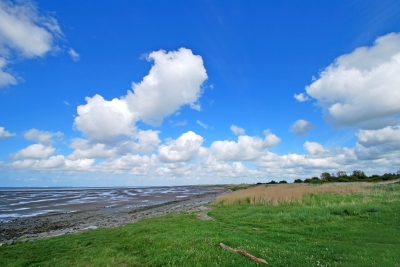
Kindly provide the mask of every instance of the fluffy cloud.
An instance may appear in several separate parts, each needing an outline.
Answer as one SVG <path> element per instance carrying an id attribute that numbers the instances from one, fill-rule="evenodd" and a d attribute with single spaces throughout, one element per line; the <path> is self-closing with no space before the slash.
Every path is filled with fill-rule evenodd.
<path id="1" fill-rule="evenodd" d="M 255 178 L 261 173 L 256 170 L 251 170 L 245 167 L 243 163 L 235 161 L 230 164 L 227 162 L 217 158 L 216 155 L 211 152 L 210 149 L 202 147 L 200 150 L 199 155 L 202 159 L 196 167 L 195 172 L 196 175 L 205 176 L 210 176 L 215 180 L 216 176 L 225 177 L 242 177 L 240 178 L 249 177 Z"/>
<path id="2" fill-rule="evenodd" d="M 230 130 L 236 135 L 245 135 L 245 130 L 243 128 L 233 125 L 231 125 Z"/>
<path id="3" fill-rule="evenodd" d="M 339 167 L 339 165 L 335 162 L 330 159 L 322 158 L 310 158 L 305 155 L 293 154 L 290 154 L 282 156 L 281 168 L 291 168 L 300 167 L 308 169 L 319 169 L 324 170 L 322 169 L 328 170 Z"/>
<path id="4" fill-rule="evenodd" d="M 138 141 L 139 148 L 138 146 L 139 151 L 143 153 L 144 154 L 149 154 L 153 152 L 158 146 L 161 142 L 161 141 L 157 135 L 161 132 L 157 131 L 149 130 L 144 131 L 140 130 L 135 136 Z"/>
<path id="5" fill-rule="evenodd" d="M 70 171 L 92 171 L 92 167 L 94 163 L 94 159 L 85 159 L 71 160 L 65 159 L 61 156 L 64 161 L 63 167 L 64 166 L 65 166 L 64 169 Z M 51 161 L 52 159 L 51 157 L 47 162 Z"/>
<path id="6" fill-rule="evenodd" d="M 7 131 L 6 131 L 4 127 L 0 127 L 0 140 L 3 139 L 9 138 L 10 137 L 15 136 L 15 133 L 11 133 Z"/>
<path id="7" fill-rule="evenodd" d="M 53 156 L 48 159 L 40 159 L 42 160 L 34 159 L 27 159 L 15 161 L 10 164 L 11 169 L 28 170 L 36 170 L 40 171 L 44 170 L 67 171 L 69 172 L 74 171 L 82 171 L 86 172 L 93 171 L 93 167 L 94 159 L 86 159 L 70 160 L 61 155 L 56 155 L 58 156 Z"/>
<path id="8" fill-rule="evenodd" d="M 8 1 L 0 1 L 0 37 L 0 45 L 11 49 L 16 50 L 26 57 L 31 58 L 29 57 L 41 56 L 53 49 L 54 38 L 62 34 L 57 22 L 53 17 L 48 16 L 44 16 L 38 13 L 36 6 L 31 2 L 26 2 L 21 5 L 14 4 Z"/>
<path id="9" fill-rule="evenodd" d="M 112 143 L 122 135 L 132 136 L 134 129 L 134 124 L 138 119 L 138 115 L 132 112 L 125 100 L 116 98 L 110 101 L 105 100 L 101 95 L 96 95 L 91 98 L 86 96 L 87 105 L 78 106 L 77 111 L 78 115 L 74 121 L 76 128 L 80 130 L 87 137 L 92 141 L 103 143 Z"/>
<path id="10" fill-rule="evenodd" d="M 181 135 L 178 139 L 174 140 L 170 140 L 166 145 L 161 145 L 158 150 L 159 161 L 170 163 L 177 162 L 187 162 L 193 160 L 198 154 L 201 146 L 204 140 L 203 137 L 200 136 L 191 131 L 190 131 Z"/>
<path id="11" fill-rule="evenodd" d="M 303 175 L 309 178 L 311 174 L 308 170 L 315 170 L 317 173 L 335 171 L 342 168 L 360 168 L 356 164 L 358 161 L 353 149 L 345 148 L 327 149 L 317 142 L 310 142 L 306 141 L 303 148 L 310 153 L 308 154 L 288 154 L 282 156 L 269 152 L 255 161 L 256 166 L 263 167 L 268 171 L 272 173 L 292 173 L 298 177 Z"/>
<path id="12" fill-rule="evenodd" d="M 200 164 L 190 164 L 182 162 L 166 163 L 154 170 L 154 175 L 160 177 L 166 177 L 185 184 L 198 182 L 199 181 L 209 183 L 226 183 L 226 179 L 233 178 L 239 178 L 242 182 L 248 179 L 256 179 L 260 176 L 260 172 L 256 170 L 250 170 L 242 162 L 233 162 L 229 165 L 227 162 L 213 161 L 206 164 L 203 162 Z"/>
<path id="13" fill-rule="evenodd" d="M 84 139 L 78 138 L 73 140 L 69 146 L 70 148 L 82 150 L 90 149 L 92 146 L 89 142 L 89 141 Z"/>
<path id="14" fill-rule="evenodd" d="M 128 154 L 117 159 L 109 159 L 101 163 L 96 166 L 96 170 L 104 172 L 120 173 L 124 173 L 128 171 L 132 174 L 139 175 L 145 175 L 150 173 L 151 169 L 155 166 L 158 158 L 154 155 L 149 156 L 145 155 L 144 156 Z"/>
<path id="15" fill-rule="evenodd" d="M 301 136 L 307 134 L 313 128 L 313 124 L 312 123 L 305 120 L 299 119 L 301 120 L 298 120 L 294 123 L 292 124 L 290 128 L 290 132 L 297 136 Z"/>
<path id="16" fill-rule="evenodd" d="M 214 176 L 217 175 L 217 176 L 228 177 L 250 177 L 254 178 L 258 176 L 259 172 L 255 170 L 250 170 L 244 166 L 244 164 L 240 162 L 232 162 L 232 164 L 229 164 L 225 162 L 216 162 L 212 165 L 209 165 L 205 168 L 199 171 L 205 174 L 210 174 Z"/>
<path id="17" fill-rule="evenodd" d="M 310 153 L 310 155 L 316 155 L 321 154 L 325 152 L 327 152 L 326 151 L 323 146 L 319 143 L 315 142 L 312 142 L 306 141 L 304 145 L 303 144 L 304 149 Z"/>
<path id="18" fill-rule="evenodd" d="M 7 59 L 15 55 L 26 58 L 41 57 L 56 47 L 54 43 L 56 38 L 63 35 L 57 22 L 53 17 L 40 15 L 35 5 L 31 2 L 25 2 L 22 4 L 14 4 L 9 1 L 0 1 L 0 55 L 4 58 L 0 58 L 0 86 L 17 83 L 16 78 L 11 74 L 5 71 L 4 68 Z"/>
<path id="19" fill-rule="evenodd" d="M 158 146 L 161 141 L 158 136 L 159 131 L 148 130 L 144 131 L 140 131 L 133 133 L 133 139 L 123 139 L 114 144 L 110 145 L 105 144 L 101 143 L 93 143 L 88 140 L 78 138 L 73 140 L 69 147 L 75 149 L 67 158 L 70 159 L 98 158 L 112 158 L 116 156 L 122 156 L 126 155 L 130 153 L 136 153 L 140 152 L 148 155 L 152 153 Z"/>
<path id="20" fill-rule="evenodd" d="M 116 155 L 116 149 L 115 147 L 111 148 L 109 148 L 104 144 L 96 144 L 91 147 L 84 149 L 76 149 L 66 158 L 74 160 L 76 159 L 93 158 L 108 158 L 112 157 Z"/>
<path id="21" fill-rule="evenodd" d="M 55 156 L 48 158 L 50 159 L 39 160 L 41 161 L 36 161 L 34 166 L 32 167 L 35 169 L 41 170 L 48 169 L 56 169 L 65 168 L 66 166 L 66 162 L 64 156 L 60 155 L 56 156 Z"/>
<path id="22" fill-rule="evenodd" d="M 363 127 L 374 127 L 378 120 L 392 118 L 385 122 L 388 124 L 399 121 L 394 117 L 400 113 L 400 105 L 397 103 L 400 98 L 400 33 L 392 33 L 387 35 L 377 38 L 372 47 L 360 47 L 356 49 L 351 53 L 340 56 L 330 65 L 320 73 L 320 77 L 310 85 L 306 87 L 307 94 L 317 100 L 317 102 L 324 110 L 327 119 L 335 126 L 350 126 L 359 125 Z"/>
<path id="23" fill-rule="evenodd" d="M 176 162 L 172 163 L 167 163 L 163 165 L 165 166 L 158 167 L 154 172 L 157 176 L 162 177 L 166 177 L 171 176 L 175 178 L 178 177 L 182 178 L 183 177 L 192 177 L 196 172 L 195 166 L 193 165 L 187 165 L 183 162 Z"/>
<path id="24" fill-rule="evenodd" d="M 161 50 L 149 54 L 148 59 L 155 61 L 148 75 L 144 77 L 140 83 L 134 83 L 132 86 L 133 91 L 128 91 L 127 95 L 120 99 L 116 98 L 110 101 L 106 100 L 100 95 L 86 98 L 87 104 L 79 106 L 77 110 L 78 115 L 74 122 L 77 129 L 81 131 L 90 141 L 103 143 L 107 144 L 115 142 L 120 136 L 133 136 L 135 128 L 134 126 L 137 121 L 142 120 L 146 123 L 154 125 L 159 125 L 165 117 L 172 114 L 184 105 L 189 105 L 194 109 L 198 99 L 201 95 L 201 85 L 208 78 L 201 57 L 193 54 L 189 49 L 182 48 L 177 51 L 166 52 Z"/>
<path id="25" fill-rule="evenodd" d="M 245 135 L 238 136 L 238 142 L 230 141 L 216 141 L 211 144 L 210 149 L 210 153 L 215 156 L 218 160 L 231 161 L 248 161 L 253 160 L 261 156 L 266 149 L 274 146 L 280 142 L 280 138 L 273 134 L 268 130 L 264 132 L 266 136 L 264 140 L 257 136 L 252 137 Z"/>
<path id="26" fill-rule="evenodd" d="M 358 138 L 356 149 L 357 156 L 361 159 L 376 159 L 383 158 L 398 157 L 400 150 L 400 126 L 396 126 L 394 127 L 386 127 L 382 129 L 376 130 L 360 130 L 356 135 Z"/>
<path id="27" fill-rule="evenodd" d="M 133 92 L 129 91 L 126 100 L 131 108 L 139 113 L 141 118 L 144 122 L 155 126 L 160 125 L 163 119 L 167 116 L 172 114 L 183 105 L 189 105 L 193 108 L 198 110 L 199 108 L 197 101 L 202 92 L 201 86 L 207 77 L 202 58 L 198 55 L 194 55 L 190 49 L 181 48 L 177 51 L 171 51 L 167 53 L 161 50 L 150 53 L 147 58 L 155 62 L 148 75 L 144 77 L 140 83 L 133 83 L 132 88 Z"/>
<path id="28" fill-rule="evenodd" d="M 391 144 L 395 143 L 399 143 L 400 145 L 400 126 L 396 126 L 394 127 L 388 127 L 378 130 L 360 130 L 356 135 L 358 138 L 358 143 L 364 146 L 364 147 L 368 147 L 386 144 L 391 143 Z"/>
<path id="29" fill-rule="evenodd" d="M 54 143 L 52 139 L 54 137 L 61 137 L 64 135 L 60 132 L 55 132 L 57 133 L 45 131 L 41 131 L 33 128 L 33 129 L 30 130 L 25 132 L 24 135 L 24 136 L 27 140 L 39 142 L 41 144 L 48 146 L 52 145 Z"/>
<path id="30" fill-rule="evenodd" d="M 19 151 L 15 153 L 13 157 L 16 159 L 20 159 L 20 158 L 24 159 L 26 158 L 39 159 L 43 159 L 48 157 L 54 153 L 56 149 L 52 147 L 48 147 L 41 144 L 33 144 L 24 149 L 20 150 Z"/>

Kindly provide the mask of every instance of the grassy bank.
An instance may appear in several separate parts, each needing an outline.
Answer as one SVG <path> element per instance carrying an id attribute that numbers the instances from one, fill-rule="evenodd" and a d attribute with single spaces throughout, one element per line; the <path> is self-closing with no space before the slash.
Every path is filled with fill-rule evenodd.
<path id="1" fill-rule="evenodd" d="M 400 183 L 377 187 L 371 190 L 350 194 L 326 193 L 303 195 L 300 201 L 271 204 L 251 204 L 245 201 L 237 204 L 214 204 L 208 214 L 215 220 L 199 220 L 197 214 L 175 213 L 166 216 L 140 220 L 136 223 L 113 229 L 98 229 L 74 235 L 70 235 L 0 247 L 0 266 L 261 266 L 244 256 L 224 250 L 219 246 L 220 242 L 237 249 L 242 249 L 269 262 L 269 266 L 400 266 Z"/>

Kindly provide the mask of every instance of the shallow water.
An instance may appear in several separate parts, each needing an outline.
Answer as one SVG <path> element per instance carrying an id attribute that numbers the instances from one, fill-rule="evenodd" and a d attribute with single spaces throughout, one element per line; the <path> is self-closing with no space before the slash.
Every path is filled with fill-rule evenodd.
<path id="1" fill-rule="evenodd" d="M 181 199 L 192 195 L 205 193 L 213 189 L 203 186 L 177 186 L 175 187 L 157 187 L 135 188 L 127 187 L 95 188 L 74 188 L 68 187 L 48 188 L 0 188 L 0 221 L 9 221 L 21 217 L 33 216 L 53 212 L 58 213 L 73 212 L 92 209 L 100 207 L 107 207 L 126 206 L 130 208 L 158 204 Z"/>

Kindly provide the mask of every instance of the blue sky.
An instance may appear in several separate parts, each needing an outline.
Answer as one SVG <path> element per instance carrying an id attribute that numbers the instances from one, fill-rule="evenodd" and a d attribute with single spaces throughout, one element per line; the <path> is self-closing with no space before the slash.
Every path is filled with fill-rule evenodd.
<path id="1" fill-rule="evenodd" d="M 0 185 L 5 186 L 101 186 L 162 185 L 261 182 L 310 178 L 324 172 L 363 170 L 369 175 L 398 171 L 400 163 L 400 3 L 396 1 L 70 1 L 0 1 Z"/>

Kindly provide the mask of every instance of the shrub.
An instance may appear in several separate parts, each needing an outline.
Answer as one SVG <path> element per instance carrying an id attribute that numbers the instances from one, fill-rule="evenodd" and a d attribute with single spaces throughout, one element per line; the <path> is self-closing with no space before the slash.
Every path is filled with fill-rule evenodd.
<path id="1" fill-rule="evenodd" d="M 309 182 L 309 183 L 314 184 L 320 184 L 323 182 L 317 177 L 313 177 Z"/>

